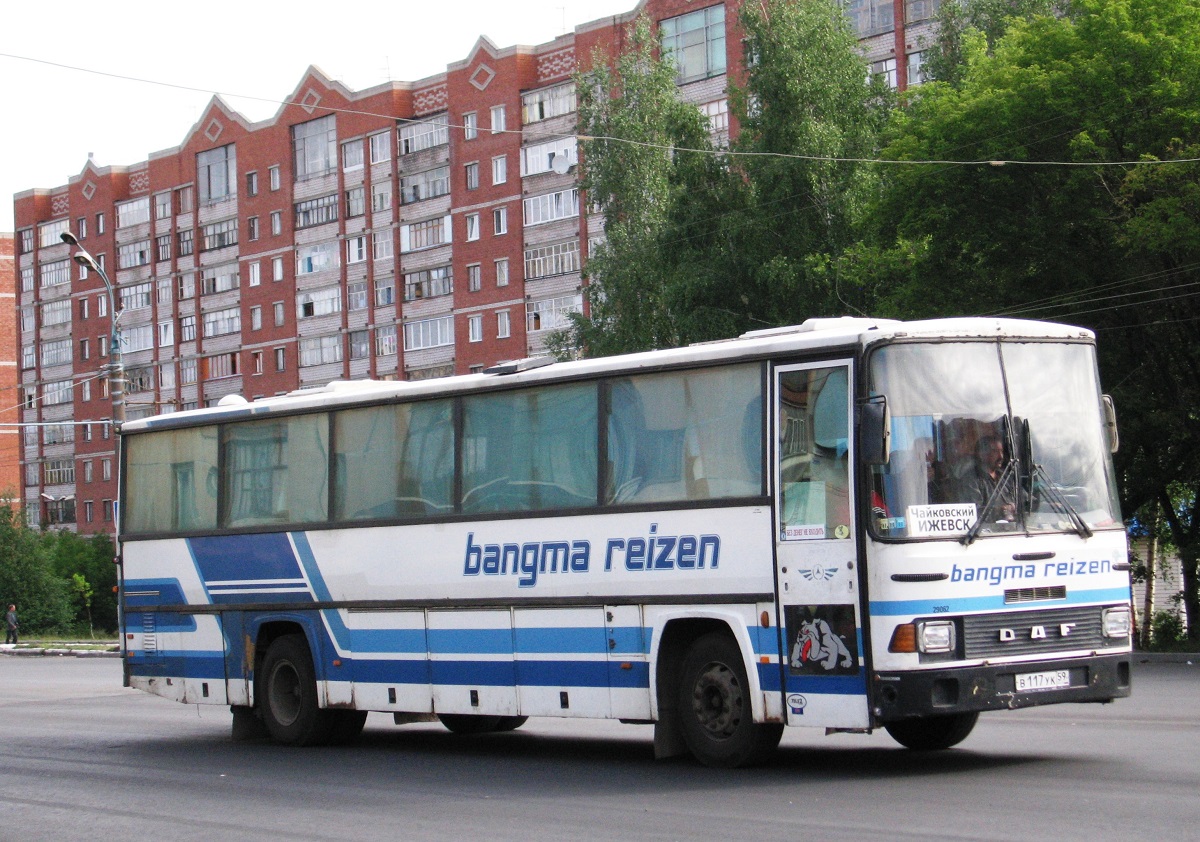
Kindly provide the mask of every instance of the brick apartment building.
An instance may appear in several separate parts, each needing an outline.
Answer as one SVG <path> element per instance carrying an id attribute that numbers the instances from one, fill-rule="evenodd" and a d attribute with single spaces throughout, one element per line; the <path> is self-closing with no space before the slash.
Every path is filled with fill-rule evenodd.
<path id="1" fill-rule="evenodd" d="M 20 400 L 20 487 L 30 523 L 111 532 L 117 472 L 106 367 L 112 315 L 102 280 L 73 261 L 60 233 L 70 230 L 100 262 L 113 283 L 121 321 L 129 418 L 208 406 L 235 392 L 251 400 L 341 378 L 416 379 L 461 374 L 544 351 L 544 337 L 582 306 L 580 263 L 603 230 L 579 196 L 573 74 L 599 47 L 615 53 L 639 11 L 652 17 L 679 64 L 680 95 L 708 115 L 715 138 L 728 139 L 727 74 L 741 65 L 735 1 L 647 0 L 625 15 L 585 24 L 547 44 L 499 49 L 482 37 L 468 55 L 436 76 L 353 91 L 311 67 L 274 117 L 252 124 L 215 97 L 177 148 L 154 152 L 142 163 L 101 168 L 90 161 L 60 188 L 27 190 L 15 196 L 15 231 Z M 901 88 L 919 75 L 921 41 L 939 0 L 844 0 L 873 70 Z"/>
<path id="2" fill-rule="evenodd" d="M 15 258 L 13 234 L 0 232 L 0 341 L 0 504 L 20 503 L 21 476 L 20 469 L 21 450 L 17 424 L 19 420 L 18 405 L 16 354 L 18 346 L 16 329 L 15 286 Z"/>

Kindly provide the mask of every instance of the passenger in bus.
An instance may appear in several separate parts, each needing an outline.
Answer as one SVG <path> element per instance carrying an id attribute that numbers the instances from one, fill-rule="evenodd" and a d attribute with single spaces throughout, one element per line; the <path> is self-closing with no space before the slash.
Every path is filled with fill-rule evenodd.
<path id="1" fill-rule="evenodd" d="M 991 497 L 1004 472 L 1007 462 L 1003 442 L 999 436 L 990 434 L 980 438 L 976 445 L 973 471 L 963 478 L 959 488 L 958 501 L 975 503 L 981 516 L 983 508 Z M 1015 502 L 1013 494 L 1014 483 L 1006 483 L 997 496 L 988 519 L 994 521 L 1010 521 L 1015 519 Z"/>

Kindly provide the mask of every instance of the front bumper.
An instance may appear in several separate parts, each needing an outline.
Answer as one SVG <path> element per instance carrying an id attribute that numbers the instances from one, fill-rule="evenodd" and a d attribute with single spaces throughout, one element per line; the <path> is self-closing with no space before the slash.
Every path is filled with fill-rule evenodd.
<path id="1" fill-rule="evenodd" d="M 915 717 L 1020 708 L 1040 705 L 1071 702 L 1107 702 L 1131 694 L 1131 653 L 1072 659 L 964 667 L 940 670 L 876 673 L 873 682 L 873 714 L 879 724 Z M 1067 669 L 1070 676 L 1070 686 L 1066 688 L 1017 693 L 1016 687 L 1017 674 Z"/>

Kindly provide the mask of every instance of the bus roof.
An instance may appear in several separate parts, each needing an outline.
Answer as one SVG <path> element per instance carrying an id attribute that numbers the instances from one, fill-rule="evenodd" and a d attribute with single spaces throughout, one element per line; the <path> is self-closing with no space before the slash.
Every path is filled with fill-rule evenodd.
<path id="1" fill-rule="evenodd" d="M 224 397 L 217 406 L 127 421 L 121 429 L 125 433 L 237 420 L 283 412 L 293 412 L 388 399 L 408 399 L 467 393 L 499 385 L 510 386 L 652 370 L 682 366 L 861 347 L 896 338 L 982 338 L 1092 340 L 1095 334 L 1083 328 L 1041 321 L 979 317 L 904 321 L 858 317 L 812 318 L 799 325 L 753 331 L 735 338 L 695 344 L 691 346 L 549 364 L 545 357 L 501 363 L 481 373 L 419 381 L 336 380 L 321 386 L 301 388 L 286 394 L 247 401 L 237 394 Z"/>

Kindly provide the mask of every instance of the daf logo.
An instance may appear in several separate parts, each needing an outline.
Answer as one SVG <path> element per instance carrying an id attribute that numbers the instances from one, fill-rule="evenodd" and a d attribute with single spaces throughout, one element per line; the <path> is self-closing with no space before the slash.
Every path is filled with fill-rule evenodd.
<path id="1" fill-rule="evenodd" d="M 1030 628 L 1030 640 L 1036 640 L 1048 639 L 1047 626 L 1039 625 L 1035 625 Z M 1009 628 L 1001 628 L 999 631 L 999 638 L 1000 642 L 1012 642 L 1017 640 L 1016 630 Z M 1069 637 L 1077 624 L 1075 623 L 1060 623 L 1057 627 L 1060 638 L 1064 638 Z"/>

